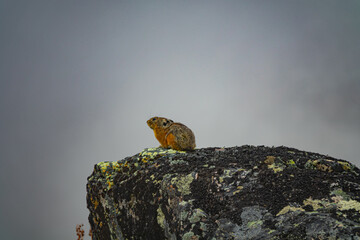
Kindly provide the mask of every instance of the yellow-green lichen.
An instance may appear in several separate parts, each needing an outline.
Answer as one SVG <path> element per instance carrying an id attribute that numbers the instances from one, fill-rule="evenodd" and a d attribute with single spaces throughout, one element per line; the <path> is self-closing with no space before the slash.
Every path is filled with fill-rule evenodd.
<path id="1" fill-rule="evenodd" d="M 179 192 L 185 195 L 191 194 L 190 185 L 194 179 L 194 178 L 191 173 L 189 174 L 185 176 L 173 177 L 171 180 L 171 184 L 176 185 L 177 188 Z"/>
<path id="2" fill-rule="evenodd" d="M 352 169 L 351 163 L 350 165 L 348 162 L 340 161 L 338 161 L 338 163 L 342 166 L 343 170 L 348 171 Z"/>
<path id="3" fill-rule="evenodd" d="M 286 206 L 275 215 L 277 216 L 288 213 L 288 212 L 301 211 L 306 211 L 302 208 L 294 207 L 290 206 Z"/>
<path id="4" fill-rule="evenodd" d="M 121 171 L 122 167 L 128 167 L 128 162 L 122 163 L 120 163 L 116 161 L 112 162 L 101 162 L 96 165 L 100 168 L 100 173 L 105 179 L 106 189 L 108 190 L 114 185 L 113 180 L 114 177 L 116 173 Z M 98 180 L 101 181 L 101 179 Z"/>
<path id="5" fill-rule="evenodd" d="M 232 170 L 224 169 L 223 174 L 224 175 L 227 177 L 230 177 L 231 171 Z"/>
<path id="6" fill-rule="evenodd" d="M 306 165 L 304 165 L 306 169 L 315 169 L 313 170 L 317 169 L 316 166 L 316 162 L 312 160 L 308 160 L 305 164 Z"/>
<path id="7" fill-rule="evenodd" d="M 287 161 L 286 164 L 288 167 L 292 168 L 296 168 L 297 167 L 295 161 L 292 159 L 291 159 Z"/>
<path id="8" fill-rule="evenodd" d="M 330 194 L 330 195 L 334 195 L 338 198 L 339 197 L 341 197 L 341 199 L 348 200 L 350 199 L 350 196 L 340 188 L 336 188 L 338 189 L 334 189 Z"/>
<path id="9" fill-rule="evenodd" d="M 252 221 L 247 223 L 248 228 L 256 228 L 258 226 L 263 224 L 263 221 L 261 220 L 255 220 L 257 221 Z"/>
<path id="10" fill-rule="evenodd" d="M 192 215 L 191 215 L 189 219 L 190 223 L 194 223 L 198 222 L 203 218 L 207 217 L 206 213 L 201 209 L 199 208 L 195 209 L 194 210 L 194 211 Z"/>
<path id="11" fill-rule="evenodd" d="M 277 161 L 279 162 L 274 161 L 276 160 L 276 157 L 274 156 L 267 156 L 267 157 L 264 162 L 266 163 L 264 164 L 267 164 L 269 169 L 271 169 L 276 173 L 280 172 L 284 170 L 285 164 L 284 166 L 281 162 Z"/>
<path id="12" fill-rule="evenodd" d="M 268 168 L 273 170 L 275 173 L 280 172 L 284 170 L 281 166 L 277 166 L 274 162 L 274 164 L 268 165 Z"/>
<path id="13" fill-rule="evenodd" d="M 183 151 L 179 151 L 172 149 L 159 148 L 161 147 L 157 148 L 147 148 L 145 149 L 140 153 L 139 154 L 140 159 L 144 162 L 145 161 L 154 159 L 159 156 L 163 156 L 168 154 L 185 153 L 187 152 Z"/>
<path id="14" fill-rule="evenodd" d="M 337 192 L 341 194 L 342 195 L 336 195 L 332 198 L 333 202 L 330 202 L 326 199 L 318 200 L 320 199 L 312 199 L 311 197 L 303 201 L 304 205 L 308 205 L 312 206 L 315 211 L 322 208 L 330 208 L 336 206 L 340 211 L 349 210 L 354 210 L 359 212 L 360 214 L 360 202 L 357 201 L 352 199 L 345 193 L 341 191 L 336 191 Z"/>
<path id="15" fill-rule="evenodd" d="M 333 172 L 333 168 L 329 165 L 325 164 L 327 163 L 331 163 L 335 162 L 334 160 L 324 159 L 319 159 L 315 160 L 308 160 L 305 165 L 305 168 L 310 169 L 314 169 L 325 172 Z"/>
<path id="16" fill-rule="evenodd" d="M 330 207 L 330 203 L 326 200 L 312 199 L 310 196 L 309 198 L 303 201 L 304 206 L 308 205 L 313 207 L 314 211 L 318 211 L 317 210 L 322 208 L 326 208 Z"/>
<path id="17" fill-rule="evenodd" d="M 338 202 L 338 206 L 339 210 L 354 210 L 359 212 L 360 214 L 360 202 L 359 202 L 351 199 L 349 200 L 341 200 Z"/>
<path id="18" fill-rule="evenodd" d="M 241 191 L 243 188 L 243 186 L 239 186 L 238 185 L 237 190 L 234 191 L 233 194 L 234 195 L 240 192 L 241 192 Z"/>
<path id="19" fill-rule="evenodd" d="M 165 223 L 164 225 L 165 217 L 165 216 L 161 209 L 161 206 L 159 206 L 159 208 L 157 210 L 157 222 L 162 229 L 165 229 Z"/>

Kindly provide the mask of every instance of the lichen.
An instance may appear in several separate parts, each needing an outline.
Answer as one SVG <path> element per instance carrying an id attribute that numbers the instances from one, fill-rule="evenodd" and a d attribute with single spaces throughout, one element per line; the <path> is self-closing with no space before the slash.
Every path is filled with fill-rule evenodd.
<path id="1" fill-rule="evenodd" d="M 349 163 L 341 161 L 338 161 L 338 162 L 342 167 L 345 171 L 347 171 L 351 170 L 351 165 Z"/>
<path id="2" fill-rule="evenodd" d="M 183 164 L 188 165 L 188 162 L 185 161 L 180 159 L 181 160 L 171 160 L 169 164 L 170 164 L 170 166 L 178 164 Z"/>
<path id="3" fill-rule="evenodd" d="M 359 212 L 360 214 L 360 202 L 356 201 L 351 199 L 352 200 L 340 200 L 338 203 L 338 208 L 341 210 L 354 210 Z"/>
<path id="4" fill-rule="evenodd" d="M 257 221 L 252 221 L 247 223 L 247 227 L 250 228 L 254 228 L 258 226 L 263 224 L 263 221 L 261 220 L 255 220 Z"/>
<path id="5" fill-rule="evenodd" d="M 179 220 L 184 222 L 185 221 L 188 219 L 189 212 L 186 210 L 182 211 L 181 211 L 179 216 Z"/>
<path id="6" fill-rule="evenodd" d="M 277 216 L 282 215 L 288 213 L 288 212 L 301 211 L 305 211 L 304 209 L 300 207 L 301 208 L 297 207 L 293 207 L 288 205 L 289 206 L 286 206 L 275 215 Z"/>
<path id="7" fill-rule="evenodd" d="M 325 172 L 334 172 L 332 171 L 343 172 L 341 171 L 351 172 L 356 175 L 359 175 L 353 169 L 353 165 L 347 162 L 343 161 L 336 161 L 331 159 L 321 158 L 319 159 L 313 160 L 309 159 L 305 165 L 305 168 L 309 169 L 313 169 Z"/>
<path id="8" fill-rule="evenodd" d="M 203 223 L 205 222 L 200 222 L 200 229 L 204 232 L 206 232 L 208 228 L 207 229 L 207 224 Z"/>
<path id="9" fill-rule="evenodd" d="M 207 215 L 202 209 L 198 208 L 196 210 L 195 208 L 192 215 L 189 219 L 190 223 L 194 223 L 199 222 L 202 218 L 207 217 Z"/>
<path id="10" fill-rule="evenodd" d="M 163 230 L 164 228 L 165 230 L 164 220 L 165 222 L 165 216 L 161 209 L 161 205 L 160 205 L 157 210 L 157 222 Z"/>
<path id="11" fill-rule="evenodd" d="M 279 166 L 278 166 L 274 163 L 275 164 L 268 165 L 268 168 L 272 169 L 275 173 L 277 173 L 283 171 L 283 168 Z"/>
<path id="12" fill-rule="evenodd" d="M 350 198 L 347 194 L 340 190 L 336 190 L 338 191 L 333 191 L 331 194 L 339 193 L 332 197 L 333 202 L 330 202 L 326 199 L 318 200 L 320 199 L 312 199 L 311 197 L 303 201 L 304 205 L 308 205 L 312 206 L 315 211 L 322 208 L 330 208 L 336 205 L 337 209 L 341 211 L 348 210 L 354 210 L 360 213 L 360 202 L 357 201 Z"/>
<path id="13" fill-rule="evenodd" d="M 282 161 L 274 156 L 266 156 L 268 157 L 264 160 L 265 164 L 267 164 L 269 169 L 271 169 L 276 173 L 283 171 L 286 166 L 282 163 Z"/>
<path id="14" fill-rule="evenodd" d="M 335 235 L 339 239 L 350 239 L 349 236 L 359 236 L 360 213 L 358 168 L 344 160 L 340 161 L 325 155 L 310 153 L 284 147 L 273 148 L 263 147 L 244 146 L 225 149 L 227 151 L 215 151 L 216 148 L 198 149 L 194 151 L 184 152 L 160 148 L 146 149 L 140 153 L 115 162 L 102 162 L 96 165 L 93 174 L 88 178 L 87 191 L 87 201 L 90 212 L 89 221 L 94 234 L 94 239 L 143 239 L 146 235 L 150 239 L 308 239 L 329 238 Z"/>
<path id="15" fill-rule="evenodd" d="M 326 200 L 312 199 L 312 197 L 309 197 L 309 198 L 303 201 L 304 206 L 308 205 L 311 206 L 312 206 L 312 207 L 316 212 L 318 209 L 325 208 L 326 208 L 330 206 L 330 203 Z"/>
<path id="16" fill-rule="evenodd" d="M 127 162 L 123 163 L 120 163 L 116 161 L 112 162 L 101 162 L 96 165 L 100 170 L 100 173 L 103 178 L 105 178 L 105 182 L 106 188 L 108 191 L 114 184 L 113 180 L 116 173 L 121 171 L 121 168 L 123 164 L 125 167 L 128 167 L 128 163 Z"/>
<path id="17" fill-rule="evenodd" d="M 155 159 L 155 158 L 167 155 L 182 154 L 187 152 L 174 150 L 173 149 L 155 148 L 146 148 L 140 153 L 139 153 L 137 158 L 131 160 L 131 162 L 126 160 L 114 161 L 106 161 L 100 162 L 94 167 L 98 167 L 100 171 L 100 176 L 103 178 L 99 178 L 99 181 L 104 183 L 106 187 L 106 190 L 110 190 L 114 185 L 114 178 L 116 174 L 133 168 L 138 169 L 145 167 L 148 162 Z M 173 161 L 174 164 L 178 164 L 182 163 L 180 159 L 179 161 Z M 138 173 L 138 171 L 134 171 L 132 176 L 136 176 Z M 157 185 L 161 180 L 156 180 L 152 179 Z M 93 175 L 89 180 L 94 177 Z"/>
<path id="18" fill-rule="evenodd" d="M 241 190 L 245 187 L 241 186 L 237 186 L 237 190 L 234 191 L 233 194 L 234 195 L 241 192 Z"/>
<path id="19" fill-rule="evenodd" d="M 269 165 L 273 164 L 275 160 L 275 156 L 267 156 L 267 157 L 264 162 L 268 165 Z"/>
<path id="20" fill-rule="evenodd" d="M 340 188 L 338 188 L 334 189 L 333 191 L 331 191 L 330 195 L 335 195 L 337 197 L 341 197 L 341 199 L 348 200 L 350 199 L 350 196 Z"/>
<path id="21" fill-rule="evenodd" d="M 287 161 L 286 164 L 288 167 L 292 168 L 296 168 L 297 166 L 294 160 L 292 159 L 291 159 Z"/>
<path id="22" fill-rule="evenodd" d="M 185 233 L 182 238 L 182 240 L 196 240 L 200 238 L 192 232 L 191 231 L 186 233 Z"/>
<path id="23" fill-rule="evenodd" d="M 192 175 L 192 173 L 189 174 L 184 176 L 175 177 L 171 179 L 171 184 L 176 185 L 179 192 L 183 194 L 183 195 L 187 195 L 191 193 L 190 185 L 194 179 L 194 178 Z"/>
<path id="24" fill-rule="evenodd" d="M 309 160 L 305 163 L 304 167 L 307 169 L 311 169 L 316 170 L 317 169 L 316 166 L 316 162 L 315 164 L 313 160 Z"/>
<path id="25" fill-rule="evenodd" d="M 159 147 L 160 148 L 147 148 L 145 149 L 140 153 L 139 154 L 140 159 L 144 162 L 144 161 L 151 160 L 155 159 L 156 157 L 163 156 L 168 154 L 187 153 L 184 151 L 179 151 L 172 149 L 167 149 Z"/>

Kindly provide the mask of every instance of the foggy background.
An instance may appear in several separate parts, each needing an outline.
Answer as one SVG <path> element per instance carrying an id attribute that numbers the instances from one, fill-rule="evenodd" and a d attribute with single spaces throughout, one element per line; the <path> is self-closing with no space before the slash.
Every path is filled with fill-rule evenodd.
<path id="1" fill-rule="evenodd" d="M 360 166 L 360 1 L 312 1 L 114 1 L 36 1 L 0 0 L 0 189 L 0 231 L 2 239 L 76 239 L 75 224 L 84 223 L 88 232 L 86 200 L 86 178 L 91 174 L 94 164 L 105 160 L 115 161 L 138 153 L 147 147 L 154 147 L 159 145 L 145 121 L 153 116 L 163 116 L 184 123 L 194 131 L 198 148 L 214 146 L 223 147 L 240 146 L 245 144 L 275 146 L 283 145 L 347 160 Z"/>

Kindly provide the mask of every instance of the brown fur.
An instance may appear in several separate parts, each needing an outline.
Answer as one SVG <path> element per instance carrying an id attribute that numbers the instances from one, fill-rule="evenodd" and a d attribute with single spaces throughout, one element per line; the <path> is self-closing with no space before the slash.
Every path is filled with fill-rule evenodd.
<path id="1" fill-rule="evenodd" d="M 160 143 L 162 147 L 167 148 L 171 148 L 177 150 L 193 150 L 196 146 L 195 141 L 195 137 L 192 131 L 187 127 L 183 124 L 175 122 L 169 119 L 161 117 L 151 117 L 147 122 L 148 126 L 154 131 L 155 136 Z"/>

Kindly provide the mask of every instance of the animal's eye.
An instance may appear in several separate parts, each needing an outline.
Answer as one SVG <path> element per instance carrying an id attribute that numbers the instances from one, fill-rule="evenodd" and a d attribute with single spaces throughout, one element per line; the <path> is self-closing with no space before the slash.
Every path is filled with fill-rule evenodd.
<path id="1" fill-rule="evenodd" d="M 155 118 L 151 119 L 154 121 L 157 119 Z"/>
<path id="2" fill-rule="evenodd" d="M 164 126 L 166 126 L 168 122 L 164 122 L 163 125 Z"/>

